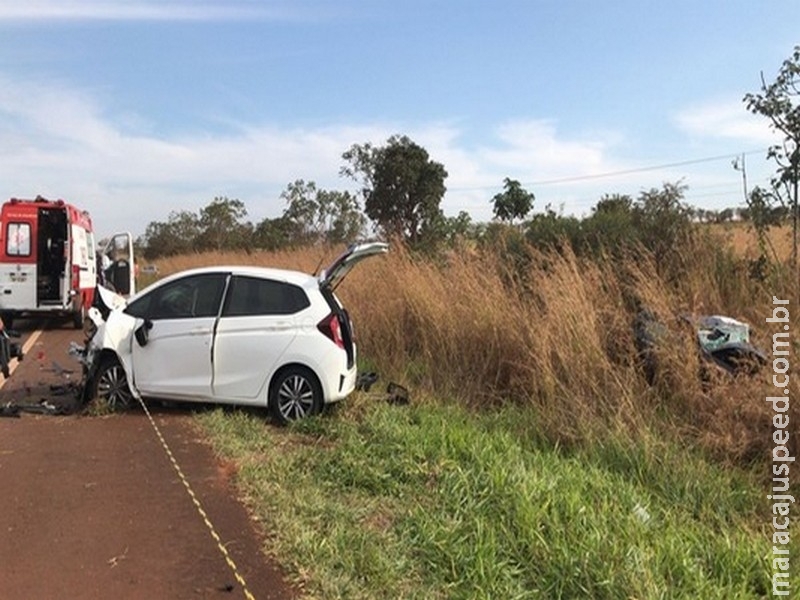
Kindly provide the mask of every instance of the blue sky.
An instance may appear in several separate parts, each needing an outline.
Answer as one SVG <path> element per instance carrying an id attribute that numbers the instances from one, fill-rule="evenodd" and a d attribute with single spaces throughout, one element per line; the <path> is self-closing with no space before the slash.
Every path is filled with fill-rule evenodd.
<path id="1" fill-rule="evenodd" d="M 761 71 L 769 82 L 800 39 L 800 3 L 769 0 L 618 0 L 611 2 L 577 0 L 0 0 L 0 197 L 61 197 L 90 210 L 100 234 L 127 229 L 140 235 L 151 221 L 166 221 L 171 211 L 200 209 L 219 195 L 242 200 L 253 222 L 282 213 L 281 191 L 298 178 L 326 189 L 354 189 L 354 183 L 339 176 L 343 152 L 355 143 L 383 144 L 392 134 L 407 134 L 448 170 L 443 211 L 452 216 L 465 209 L 477 220 L 491 219 L 491 199 L 508 176 L 536 194 L 535 211 L 550 206 L 575 215 L 587 214 L 604 193 L 632 194 L 680 180 L 688 186 L 686 201 L 706 209 L 742 205 L 742 173 L 731 166 L 733 156 L 745 154 L 748 186 L 765 185 L 774 167 L 764 159 L 766 148 L 776 139 L 763 118 L 748 114 L 741 98 L 759 89 Z"/>

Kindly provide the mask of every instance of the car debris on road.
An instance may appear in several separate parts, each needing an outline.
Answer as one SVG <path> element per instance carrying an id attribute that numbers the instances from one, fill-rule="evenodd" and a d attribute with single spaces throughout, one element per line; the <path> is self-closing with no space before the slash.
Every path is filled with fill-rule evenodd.
<path id="1" fill-rule="evenodd" d="M 4 404 L 0 410 L 0 416 L 7 417 L 19 417 L 22 412 L 48 415 L 65 414 L 62 407 L 50 403 L 46 400 L 42 399 L 39 403 L 24 403 L 20 404 L 11 402 Z"/>

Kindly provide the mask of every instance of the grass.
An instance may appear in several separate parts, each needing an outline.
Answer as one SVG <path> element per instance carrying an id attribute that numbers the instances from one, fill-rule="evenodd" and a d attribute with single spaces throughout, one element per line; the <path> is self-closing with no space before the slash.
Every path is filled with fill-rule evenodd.
<path id="1" fill-rule="evenodd" d="M 644 435 L 636 445 L 616 438 L 591 449 L 564 450 L 545 441 L 530 410 L 509 406 L 488 413 L 469 411 L 461 405 L 425 402 L 397 408 L 361 395 L 331 414 L 285 429 L 272 427 L 255 414 L 217 410 L 198 417 L 219 453 L 239 464 L 237 478 L 252 509 L 270 534 L 270 548 L 303 584 L 309 598 L 760 598 L 771 589 L 762 487 L 753 473 L 719 467 L 680 445 Z"/>
<path id="2" fill-rule="evenodd" d="M 730 243 L 737 253 L 743 256 L 753 258 L 757 256 L 759 252 L 757 238 L 750 224 L 745 222 L 733 222 L 721 224 L 711 224 L 707 226 L 713 232 L 728 239 Z M 767 233 L 767 237 L 769 248 L 774 251 L 776 256 L 781 259 L 788 259 L 792 252 L 792 228 L 790 224 L 770 227 Z"/>

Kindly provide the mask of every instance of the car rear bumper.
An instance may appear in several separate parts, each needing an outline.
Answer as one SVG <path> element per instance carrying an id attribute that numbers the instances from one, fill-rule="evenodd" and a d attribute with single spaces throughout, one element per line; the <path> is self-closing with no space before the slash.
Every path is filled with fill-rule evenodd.
<path id="1" fill-rule="evenodd" d="M 347 367 L 347 359 L 344 352 L 337 348 L 336 358 L 325 366 L 317 371 L 323 380 L 321 381 L 325 403 L 335 403 L 347 397 L 355 388 L 357 376 L 357 369 L 354 362 L 352 367 Z M 323 376 L 327 373 L 327 377 Z"/>
<path id="2" fill-rule="evenodd" d="M 337 392 L 333 394 L 328 401 L 329 403 L 336 402 L 343 399 L 351 393 L 352 393 L 355 387 L 357 376 L 357 370 L 355 366 L 350 369 L 339 376 L 339 388 Z"/>

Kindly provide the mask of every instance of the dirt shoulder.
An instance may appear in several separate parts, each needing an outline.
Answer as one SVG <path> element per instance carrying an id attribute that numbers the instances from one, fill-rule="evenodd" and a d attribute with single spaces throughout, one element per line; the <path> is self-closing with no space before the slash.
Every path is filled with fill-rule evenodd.
<path id="1" fill-rule="evenodd" d="M 186 411 L 161 409 L 152 415 L 207 518 L 202 517 L 144 412 L 98 417 L 24 415 L 20 418 L 0 418 L 0 597 L 5 599 L 54 598 L 184 598 L 247 597 L 284 599 L 300 597 L 283 577 L 279 567 L 265 558 L 260 549 L 262 540 L 241 503 L 237 501 L 227 470 L 198 436 Z M 64 348 L 65 331 L 46 332 L 0 392 L 0 403 L 38 400 L 52 395 L 52 385 L 64 382 L 65 375 L 50 368 L 50 348 Z M 213 527 L 236 567 L 235 573 L 210 532 L 207 522 Z"/>

